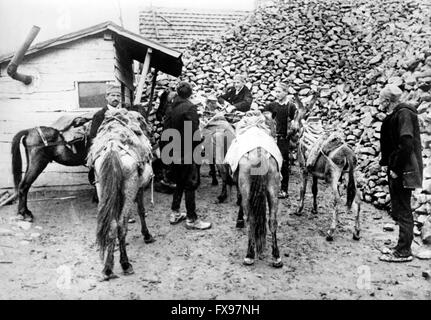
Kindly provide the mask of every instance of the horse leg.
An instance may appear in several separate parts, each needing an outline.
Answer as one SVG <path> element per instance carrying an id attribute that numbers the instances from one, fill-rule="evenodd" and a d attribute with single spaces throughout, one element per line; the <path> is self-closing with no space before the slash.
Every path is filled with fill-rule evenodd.
<path id="1" fill-rule="evenodd" d="M 306 188 L 307 185 L 308 173 L 306 169 L 303 169 L 302 172 L 302 184 L 300 190 L 300 200 L 299 205 L 295 213 L 298 216 L 302 215 L 303 207 L 304 209 L 304 204 Z"/>
<path id="2" fill-rule="evenodd" d="M 236 224 L 236 228 L 244 228 L 245 226 L 244 218 L 244 214 L 242 204 L 242 198 L 240 193 L 238 193 L 237 198 L 237 204 L 239 207 L 237 219 Z"/>
<path id="3" fill-rule="evenodd" d="M 318 212 L 317 200 L 318 188 L 318 178 L 314 176 L 313 177 L 312 187 L 313 201 L 313 207 L 312 212 L 313 214 L 317 214 Z"/>
<path id="4" fill-rule="evenodd" d="M 249 215 L 249 208 L 250 186 L 250 182 L 249 177 L 246 177 L 250 174 L 242 172 L 240 168 L 239 179 L 239 184 L 241 192 L 241 204 L 243 215 L 245 215 L 245 219 L 248 223 L 249 227 L 248 234 L 248 245 L 246 257 L 244 258 L 243 265 L 253 265 L 255 256 L 255 237 L 253 233 L 254 232 L 250 226 L 254 224 L 255 217 Z"/>
<path id="5" fill-rule="evenodd" d="M 110 227 L 109 236 L 109 243 L 107 247 L 104 268 L 102 272 L 102 277 L 103 275 L 102 281 L 106 281 L 117 278 L 119 277 L 113 273 L 114 262 L 115 240 L 117 237 L 118 229 L 118 225 L 117 221 L 113 220 L 111 223 Z"/>
<path id="6" fill-rule="evenodd" d="M 218 198 L 219 203 L 223 203 L 227 198 L 227 191 L 228 175 L 225 165 L 219 165 L 215 166 L 217 167 L 220 173 L 222 181 L 222 190 Z"/>
<path id="7" fill-rule="evenodd" d="M 332 170 L 331 175 L 331 182 L 330 180 L 333 196 L 334 194 L 334 206 L 331 225 L 330 228 L 327 233 L 326 240 L 329 241 L 333 241 L 333 236 L 338 223 L 338 218 L 340 201 L 340 197 L 338 191 L 338 183 L 341 173 L 342 172 L 335 172 L 335 170 Z"/>
<path id="8" fill-rule="evenodd" d="M 209 165 L 210 167 L 210 171 L 209 173 L 212 178 L 212 183 L 210 183 L 214 186 L 218 185 L 217 174 L 216 168 L 215 164 L 211 164 Z"/>
<path id="9" fill-rule="evenodd" d="M 144 242 L 148 244 L 151 243 L 155 242 L 155 240 L 151 234 L 150 234 L 146 224 L 145 215 L 145 210 L 143 197 L 144 195 L 144 190 L 142 186 L 138 191 L 137 195 L 137 199 L 138 213 L 140 218 L 141 224 L 141 233 L 144 237 Z"/>
<path id="10" fill-rule="evenodd" d="M 355 229 L 353 235 L 353 239 L 356 240 L 360 240 L 360 201 L 358 196 L 356 195 L 355 194 L 355 199 L 352 204 L 352 210 L 355 211 L 356 211 L 355 222 Z"/>
<path id="11" fill-rule="evenodd" d="M 123 274 L 126 275 L 130 275 L 134 273 L 133 267 L 132 266 L 129 262 L 126 250 L 126 246 L 127 224 L 127 219 L 126 217 L 122 217 L 121 216 L 120 221 L 122 221 L 122 225 L 118 227 L 118 238 L 119 242 L 120 258 L 120 263 L 123 270 Z"/>
<path id="12" fill-rule="evenodd" d="M 31 211 L 27 208 L 27 198 L 28 192 L 30 188 L 33 183 L 46 167 L 50 161 L 42 154 L 42 149 L 39 149 L 29 155 L 28 160 L 27 170 L 22 181 L 20 183 L 18 187 L 18 197 L 19 201 L 18 206 L 18 215 L 21 216 L 25 220 L 32 222 L 34 218 Z"/>
<path id="13" fill-rule="evenodd" d="M 278 187 L 280 183 L 280 176 L 277 170 L 277 164 L 273 163 L 274 165 L 271 169 L 269 173 L 267 197 L 268 201 L 269 213 L 269 229 L 271 233 L 272 237 L 272 255 L 273 259 L 272 266 L 276 268 L 279 268 L 283 266 L 283 263 L 280 257 L 279 249 L 277 243 L 277 238 L 276 234 L 278 225 L 277 219 L 278 205 L 279 201 L 278 196 Z"/>

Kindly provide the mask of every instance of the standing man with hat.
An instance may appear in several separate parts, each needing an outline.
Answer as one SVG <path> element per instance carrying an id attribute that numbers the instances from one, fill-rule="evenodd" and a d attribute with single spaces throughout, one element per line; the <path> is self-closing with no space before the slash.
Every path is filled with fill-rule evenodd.
<path id="1" fill-rule="evenodd" d="M 245 85 L 246 81 L 245 76 L 241 75 L 236 75 L 233 82 L 234 86 L 227 89 L 226 93 L 218 97 L 218 102 L 223 105 L 225 101 L 230 104 L 229 108 L 226 110 L 229 112 L 237 111 L 246 112 L 250 110 L 251 104 L 253 100 L 251 93 L 247 86 Z"/>
<path id="2" fill-rule="evenodd" d="M 381 144 L 381 156 L 380 165 L 387 166 L 388 179 L 391 202 L 391 212 L 392 218 L 399 224 L 399 236 L 397 245 L 392 250 L 388 249 L 384 253 L 380 258 L 381 261 L 392 262 L 405 262 L 413 260 L 411 249 L 413 238 L 414 221 L 411 206 L 411 200 L 412 190 L 422 187 L 422 179 L 423 169 L 420 132 L 417 111 L 415 107 L 409 104 L 400 102 L 402 91 L 396 85 L 387 85 L 380 93 L 380 103 L 387 113 L 387 117 L 383 121 L 381 129 L 380 146 Z"/>
<path id="3" fill-rule="evenodd" d="M 288 93 L 288 85 L 284 83 L 278 83 L 275 88 L 274 93 L 276 101 L 265 105 L 264 112 L 271 112 L 273 118 L 276 122 L 277 144 L 283 157 L 283 162 L 281 170 L 282 178 L 280 191 L 278 197 L 283 199 L 288 197 L 288 189 L 290 170 L 290 161 L 289 157 L 290 151 L 290 140 L 293 132 L 291 122 L 294 118 L 296 114 L 297 108 L 294 103 L 289 100 Z"/>

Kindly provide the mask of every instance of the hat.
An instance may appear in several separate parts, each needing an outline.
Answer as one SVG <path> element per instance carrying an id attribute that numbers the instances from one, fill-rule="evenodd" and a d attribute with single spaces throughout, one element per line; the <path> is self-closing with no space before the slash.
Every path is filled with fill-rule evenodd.
<path id="1" fill-rule="evenodd" d="M 208 101 L 218 101 L 218 100 L 215 94 L 210 94 L 207 98 Z"/>
<path id="2" fill-rule="evenodd" d="M 242 82 L 245 82 L 246 78 L 244 75 L 238 74 L 234 76 L 234 80 L 238 80 Z"/>
<path id="3" fill-rule="evenodd" d="M 380 100 L 387 99 L 391 100 L 389 101 L 394 101 L 398 100 L 401 96 L 402 95 L 402 91 L 398 86 L 391 84 L 386 85 L 381 91 L 379 96 Z"/>
<path id="4" fill-rule="evenodd" d="M 276 86 L 280 88 L 284 91 L 287 92 L 289 87 L 287 84 L 280 82 L 278 82 Z"/>
<path id="5" fill-rule="evenodd" d="M 121 95 L 121 86 L 119 84 L 115 83 L 107 83 L 106 92 L 106 94 L 116 93 L 120 93 Z"/>

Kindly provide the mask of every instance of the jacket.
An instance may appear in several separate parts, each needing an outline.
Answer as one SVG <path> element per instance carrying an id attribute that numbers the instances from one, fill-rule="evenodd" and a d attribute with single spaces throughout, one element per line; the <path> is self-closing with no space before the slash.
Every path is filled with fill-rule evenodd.
<path id="1" fill-rule="evenodd" d="M 272 117 L 276 122 L 276 126 L 277 136 L 285 137 L 289 136 L 290 132 L 289 131 L 290 121 L 294 119 L 297 108 L 292 102 L 288 102 L 283 105 L 277 102 L 267 104 L 264 108 L 264 111 L 268 111 L 272 113 Z"/>
<path id="2" fill-rule="evenodd" d="M 226 93 L 220 96 L 219 99 L 220 100 L 222 99 L 235 106 L 238 111 L 246 112 L 250 110 L 251 104 L 253 100 L 252 96 L 248 87 L 244 85 L 244 86 L 237 95 L 234 87 L 231 87 L 227 89 Z"/>
<path id="3" fill-rule="evenodd" d="M 165 129 L 175 129 L 180 133 L 181 139 L 181 154 L 179 159 L 174 156 L 176 164 L 190 164 L 194 162 L 193 155 L 194 150 L 202 142 L 202 137 L 199 128 L 200 121 L 199 120 L 199 116 L 197 112 L 197 106 L 192 103 L 188 100 L 178 96 L 173 99 L 170 112 L 167 115 L 164 125 Z"/>
<path id="4" fill-rule="evenodd" d="M 404 103 L 401 103 L 395 107 L 392 113 L 385 118 L 382 123 L 380 140 L 381 150 L 381 159 L 380 164 L 388 167 L 388 169 L 393 171 L 403 179 L 403 186 L 406 188 L 421 188 L 423 175 L 422 149 L 417 111 L 415 107 Z"/>

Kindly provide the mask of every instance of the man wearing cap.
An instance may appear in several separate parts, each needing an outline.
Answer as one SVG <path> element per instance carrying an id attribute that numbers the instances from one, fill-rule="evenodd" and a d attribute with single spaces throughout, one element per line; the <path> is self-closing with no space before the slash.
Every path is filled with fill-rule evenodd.
<path id="1" fill-rule="evenodd" d="M 250 110 L 251 104 L 253 99 L 250 91 L 245 84 L 245 77 L 242 75 L 236 75 L 233 82 L 234 86 L 227 89 L 226 93 L 218 97 L 218 102 L 223 105 L 225 101 L 231 105 L 227 111 L 230 112 L 237 111 L 246 112 Z"/>
<path id="2" fill-rule="evenodd" d="M 92 119 L 90 131 L 87 141 L 87 150 L 89 150 L 91 146 L 93 140 L 96 136 L 98 130 L 104 119 L 106 111 L 110 109 L 121 108 L 121 89 L 120 85 L 116 84 L 107 84 L 106 93 L 107 106 L 106 106 L 95 113 Z M 88 175 L 89 182 L 94 185 L 95 183 L 94 168 L 90 168 Z"/>
<path id="3" fill-rule="evenodd" d="M 409 104 L 399 102 L 402 92 L 396 85 L 388 85 L 380 92 L 380 103 L 387 113 L 387 117 L 383 121 L 381 129 L 380 146 L 381 144 L 381 156 L 380 165 L 387 166 L 389 189 L 391 200 L 391 212 L 392 218 L 399 224 L 399 236 L 397 245 L 392 250 L 387 249 L 379 260 L 390 262 L 404 262 L 412 260 L 411 246 L 414 234 L 413 233 L 414 224 L 411 206 L 411 198 L 412 190 L 416 188 L 421 188 L 422 184 L 423 165 L 422 161 L 421 142 L 417 111 L 415 107 Z"/>
<path id="4" fill-rule="evenodd" d="M 181 140 L 175 143 L 181 143 L 181 157 L 173 164 L 171 169 L 172 177 L 176 185 L 171 206 L 172 212 L 170 218 L 170 224 L 177 224 L 186 218 L 186 229 L 192 229 L 204 230 L 211 228 L 211 223 L 202 221 L 198 217 L 196 212 L 195 191 L 200 183 L 200 169 L 192 155 L 194 149 L 202 142 L 193 139 L 192 136 L 199 136 L 199 118 L 196 106 L 188 100 L 192 94 L 192 87 L 186 82 L 180 82 L 177 87 L 177 95 L 172 102 L 172 109 L 165 122 L 165 129 L 175 129 L 180 135 Z M 183 192 L 185 195 L 185 204 L 187 213 L 180 212 L 180 208 Z M 192 151 L 186 153 L 186 150 Z"/>
<path id="5" fill-rule="evenodd" d="M 288 187 L 290 171 L 290 162 L 289 158 L 290 150 L 290 141 L 293 130 L 291 122 L 294 118 L 296 114 L 297 108 L 294 103 L 289 100 L 288 93 L 288 86 L 284 83 L 278 83 L 275 88 L 274 93 L 276 101 L 265 105 L 264 112 L 270 112 L 275 120 L 276 122 L 276 128 L 277 144 L 283 157 L 283 162 L 281 170 L 282 178 L 281 187 L 278 198 L 284 199 L 288 197 Z"/>
<path id="6" fill-rule="evenodd" d="M 120 85 L 116 84 L 107 84 L 106 94 L 107 106 L 106 106 L 94 114 L 90 131 L 88 139 L 88 147 L 90 146 L 92 141 L 96 136 L 98 130 L 104 119 L 107 110 L 113 110 L 117 108 L 121 108 L 121 89 Z"/>

